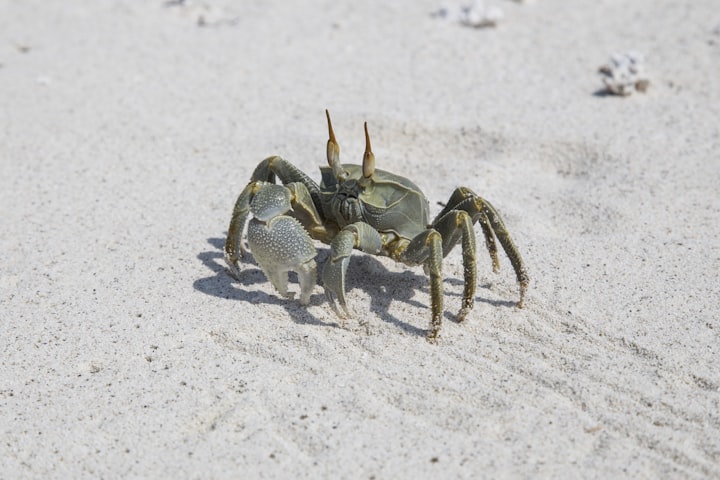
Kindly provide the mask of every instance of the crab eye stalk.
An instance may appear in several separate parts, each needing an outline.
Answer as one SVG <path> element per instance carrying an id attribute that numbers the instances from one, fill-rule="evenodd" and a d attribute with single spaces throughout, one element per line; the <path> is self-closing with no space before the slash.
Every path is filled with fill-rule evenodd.
<path id="1" fill-rule="evenodd" d="M 331 122 L 330 116 L 328 110 L 325 110 L 328 124 L 329 139 L 327 143 L 327 158 L 329 166 L 331 167 L 336 178 L 342 181 L 347 177 L 347 173 L 341 166 L 339 160 L 340 149 L 335 137 Z"/>
<path id="2" fill-rule="evenodd" d="M 335 137 L 331 122 L 330 116 L 328 110 L 325 110 L 328 124 L 329 138 L 327 145 L 327 156 L 328 164 L 332 167 L 339 162 L 339 156 L 340 150 Z"/>
<path id="3" fill-rule="evenodd" d="M 367 125 L 365 121 L 364 125 L 366 145 L 362 166 L 363 176 L 365 179 L 369 179 L 374 174 L 375 168 L 375 158 L 373 153 L 371 147 Z"/>

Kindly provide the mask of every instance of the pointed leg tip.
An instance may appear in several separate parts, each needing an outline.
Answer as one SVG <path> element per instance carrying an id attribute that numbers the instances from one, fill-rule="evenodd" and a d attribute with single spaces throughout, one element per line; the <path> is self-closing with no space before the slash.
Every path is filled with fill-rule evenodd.
<path id="1" fill-rule="evenodd" d="M 425 339 L 430 343 L 433 344 L 437 343 L 439 336 L 441 325 L 439 322 L 432 322 L 430 327 L 427 331 Z"/>
<path id="2" fill-rule="evenodd" d="M 337 302 L 336 302 L 333 294 L 326 288 L 325 291 L 325 296 L 327 301 L 330 305 L 332 309 L 335 313 L 337 317 L 343 320 L 345 319 L 345 315 L 342 313 L 338 307 Z"/>
<path id="3" fill-rule="evenodd" d="M 359 326 L 365 329 L 365 334 L 369 336 L 369 335 L 373 334 L 369 323 L 366 319 L 362 319 L 358 321 Z"/>
<path id="4" fill-rule="evenodd" d="M 234 260 L 226 256 L 225 259 L 228 268 L 228 272 L 230 276 L 237 280 L 240 280 L 240 271 L 238 262 L 236 259 Z"/>
<path id="5" fill-rule="evenodd" d="M 334 292 L 334 297 L 336 297 L 337 301 L 345 315 L 345 319 L 351 317 L 350 312 L 348 309 L 346 302 L 345 294 L 343 289 L 338 290 L 340 291 Z"/>
<path id="6" fill-rule="evenodd" d="M 524 308 L 524 303 L 527 290 L 528 286 L 527 282 L 521 284 L 520 298 L 518 302 L 517 307 L 521 309 Z"/>

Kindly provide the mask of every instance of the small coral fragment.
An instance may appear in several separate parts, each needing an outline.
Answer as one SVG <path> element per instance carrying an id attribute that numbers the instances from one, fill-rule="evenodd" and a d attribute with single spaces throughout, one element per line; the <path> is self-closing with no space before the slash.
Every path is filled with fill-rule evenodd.
<path id="1" fill-rule="evenodd" d="M 503 14 L 499 7 L 491 6 L 486 6 L 482 0 L 475 0 L 472 4 L 458 8 L 442 8 L 432 14 L 433 16 L 460 23 L 461 25 L 474 28 L 480 28 L 495 27 L 499 21 L 503 18 Z"/>
<path id="2" fill-rule="evenodd" d="M 503 13 L 498 7 L 490 6 L 486 7 L 482 1 L 476 0 L 472 5 L 463 8 L 460 17 L 460 23 L 466 26 L 476 28 L 495 27 L 499 21 L 503 18 Z"/>
<path id="3" fill-rule="evenodd" d="M 618 95 L 627 96 L 631 94 L 636 90 L 640 92 L 645 92 L 649 85 L 649 81 L 644 71 L 642 59 L 642 55 L 632 52 L 625 54 L 613 54 L 610 59 L 609 63 L 600 67 L 598 71 L 605 86 L 608 92 Z"/>

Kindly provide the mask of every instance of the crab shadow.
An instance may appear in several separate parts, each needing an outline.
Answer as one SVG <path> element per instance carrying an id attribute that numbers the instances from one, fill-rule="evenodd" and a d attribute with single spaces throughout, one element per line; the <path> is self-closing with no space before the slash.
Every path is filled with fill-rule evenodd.
<path id="1" fill-rule="evenodd" d="M 224 238 L 209 238 L 208 242 L 214 249 L 200 253 L 196 256 L 207 268 L 213 272 L 211 276 L 198 279 L 192 284 L 195 289 L 205 294 L 221 298 L 256 304 L 265 304 L 282 306 L 295 323 L 331 327 L 338 327 L 338 323 L 329 323 L 321 321 L 295 301 L 278 296 L 272 290 L 268 293 L 237 287 L 238 283 L 242 287 L 265 283 L 267 281 L 265 275 L 251 256 L 243 259 L 243 267 L 241 279 L 237 279 L 230 275 L 224 261 L 223 247 L 225 242 Z M 325 300 L 321 294 L 311 295 L 310 305 L 320 305 Z M 297 281 L 296 277 L 291 273 L 290 281 Z"/>
<path id="2" fill-rule="evenodd" d="M 352 297 L 352 290 L 361 289 L 370 299 L 369 311 L 378 316 L 382 320 L 412 335 L 425 336 L 428 330 L 416 326 L 398 318 L 390 312 L 390 307 L 393 302 L 401 302 L 414 308 L 427 309 L 427 322 L 429 322 L 429 305 L 414 299 L 415 291 L 421 291 L 429 294 L 429 281 L 426 275 L 407 270 L 400 272 L 390 271 L 375 256 L 362 255 L 352 255 L 347 274 L 346 283 L 348 287 L 347 297 Z M 244 258 L 241 279 L 236 279 L 230 275 L 223 259 L 224 238 L 208 238 L 208 243 L 214 248 L 200 253 L 197 257 L 213 274 L 195 281 L 193 285 L 196 290 L 216 297 L 255 304 L 259 303 L 282 306 L 295 323 L 340 328 L 341 321 L 328 323 L 317 318 L 295 300 L 288 299 L 281 297 L 270 287 L 269 293 L 242 288 L 258 284 L 267 283 L 267 279 L 251 255 Z M 444 297 L 460 297 L 463 283 L 462 279 L 446 278 L 443 283 L 454 286 L 450 289 L 444 288 Z M 515 301 L 498 301 L 476 296 L 476 301 L 498 306 L 515 306 Z M 322 268 L 329 254 L 329 248 L 320 248 L 316 260 L 320 269 L 319 278 L 322 274 Z M 324 294 L 313 294 L 310 299 L 310 306 L 328 306 Z M 354 318 L 346 319 L 346 323 L 361 320 L 364 312 L 355 310 Z M 456 314 L 449 312 L 446 304 L 445 319 L 457 322 Z M 291 271 L 290 282 L 297 284 L 297 276 Z M 491 284 L 480 284 L 479 289 L 489 289 Z"/>

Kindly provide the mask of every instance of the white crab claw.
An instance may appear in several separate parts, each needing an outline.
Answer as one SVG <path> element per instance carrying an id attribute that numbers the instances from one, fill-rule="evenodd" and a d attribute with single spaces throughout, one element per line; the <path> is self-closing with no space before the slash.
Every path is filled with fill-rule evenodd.
<path id="1" fill-rule="evenodd" d="M 254 217 L 249 223 L 247 236 L 249 245 L 256 261 L 273 285 L 281 295 L 288 297 L 288 272 L 293 271 L 297 272 L 301 290 L 300 295 L 300 304 L 307 304 L 316 282 L 316 264 L 314 260 L 316 250 L 310 237 L 297 219 L 281 214 L 265 223 Z"/>
<path id="2" fill-rule="evenodd" d="M 337 259 L 329 258 L 323 269 L 323 283 L 326 299 L 338 316 L 343 319 L 351 317 L 351 314 L 347 307 L 345 297 L 345 276 L 350 257 L 344 257 Z M 338 302 L 342 309 L 342 313 L 338 308 L 337 304 Z M 337 303 L 334 299 L 337 297 Z"/>

